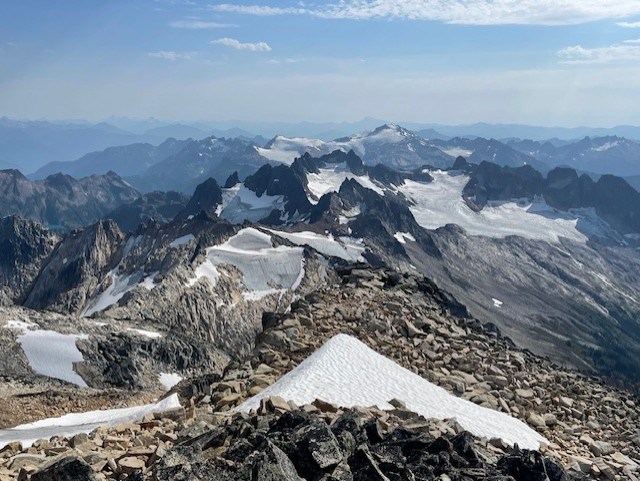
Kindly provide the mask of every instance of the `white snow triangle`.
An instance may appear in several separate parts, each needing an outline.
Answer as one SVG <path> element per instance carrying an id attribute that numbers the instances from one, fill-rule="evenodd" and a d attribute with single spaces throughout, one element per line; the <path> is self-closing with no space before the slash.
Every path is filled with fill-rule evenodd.
<path id="1" fill-rule="evenodd" d="M 427 418 L 444 419 L 455 418 L 462 427 L 478 437 L 499 438 L 511 445 L 517 443 L 521 448 L 538 449 L 541 442 L 547 442 L 545 438 L 519 420 L 500 412 L 479 406 L 449 393 L 374 351 L 358 340 L 348 335 L 340 334 L 331 339 L 307 359 L 277 382 L 239 406 L 237 410 L 248 411 L 259 408 L 261 398 L 279 396 L 300 405 L 308 404 L 318 399 L 343 407 L 377 407 L 383 409 L 394 409 L 387 401 L 395 399 L 403 401 L 410 410 Z"/>

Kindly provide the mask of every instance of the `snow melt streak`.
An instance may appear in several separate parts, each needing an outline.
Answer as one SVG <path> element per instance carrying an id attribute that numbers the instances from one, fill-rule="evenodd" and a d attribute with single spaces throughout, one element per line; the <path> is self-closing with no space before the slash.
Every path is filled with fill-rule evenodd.
<path id="1" fill-rule="evenodd" d="M 342 334 L 334 337 L 301 364 L 274 384 L 238 407 L 242 411 L 257 409 L 261 399 L 271 396 L 280 396 L 301 405 L 320 399 L 342 407 L 375 406 L 384 409 L 393 409 L 388 401 L 395 399 L 403 401 L 409 409 L 428 418 L 445 419 L 456 418 L 460 425 L 475 435 L 488 438 L 500 438 L 512 445 L 517 442 L 521 448 L 538 449 L 540 442 L 546 441 L 543 437 L 520 421 L 506 414 L 478 406 L 468 401 L 458 398 L 372 350 L 355 338 Z"/>

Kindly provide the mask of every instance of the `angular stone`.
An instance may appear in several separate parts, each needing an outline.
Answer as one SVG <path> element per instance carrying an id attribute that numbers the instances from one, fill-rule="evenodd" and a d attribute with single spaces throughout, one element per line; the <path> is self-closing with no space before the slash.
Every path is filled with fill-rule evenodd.
<path id="1" fill-rule="evenodd" d="M 118 460 L 118 466 L 122 472 L 126 474 L 130 474 L 136 471 L 143 471 L 146 467 L 146 461 L 140 458 L 132 456 L 128 456 Z"/>
<path id="2" fill-rule="evenodd" d="M 31 481 L 99 481 L 95 473 L 91 466 L 78 457 L 73 456 L 63 458 L 40 472 L 34 473 L 31 477 Z"/>
<path id="3" fill-rule="evenodd" d="M 599 457 L 607 455 L 612 454 L 615 450 L 611 444 L 606 442 L 600 441 L 594 441 L 589 447 L 590 451 L 596 456 Z"/>

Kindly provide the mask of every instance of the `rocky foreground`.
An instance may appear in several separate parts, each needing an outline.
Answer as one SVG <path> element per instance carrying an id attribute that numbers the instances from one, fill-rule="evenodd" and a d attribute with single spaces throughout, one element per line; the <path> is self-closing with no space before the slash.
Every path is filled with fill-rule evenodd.
<path id="1" fill-rule="evenodd" d="M 497 330 L 469 318 L 464 308 L 426 279 L 383 271 L 344 269 L 341 284 L 325 287 L 295 302 L 289 314 L 264 314 L 262 332 L 251 355 L 228 366 L 223 375 L 187 380 L 176 387 L 185 409 L 149 416 L 139 423 L 99 429 L 90 434 L 39 441 L 26 450 L 15 444 L 0 450 L 0 479 L 58 480 L 153 479 L 160 481 L 177 479 L 336 480 L 464 479 L 525 480 L 602 479 L 637 480 L 640 461 L 640 422 L 637 401 L 633 396 L 519 350 Z M 270 385 L 310 355 L 328 339 L 341 332 L 355 336 L 376 351 L 458 396 L 522 419 L 550 440 L 537 452 L 514 449 L 497 440 L 474 439 L 453 421 L 426 420 L 406 411 L 399 401 L 394 411 L 384 412 L 374 408 L 345 410 L 320 402 L 300 407 L 274 397 L 264 401 L 256 414 L 238 413 L 232 409 Z"/>

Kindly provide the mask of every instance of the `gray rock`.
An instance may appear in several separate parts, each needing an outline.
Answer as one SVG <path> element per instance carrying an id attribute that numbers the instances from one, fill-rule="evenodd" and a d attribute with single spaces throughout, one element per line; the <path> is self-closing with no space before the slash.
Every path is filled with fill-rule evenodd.
<path id="1" fill-rule="evenodd" d="M 252 480 L 259 481 L 305 481 L 298 476 L 296 469 L 292 462 L 282 450 L 269 441 L 262 452 L 254 454 L 254 458 L 247 461 L 252 464 Z"/>

